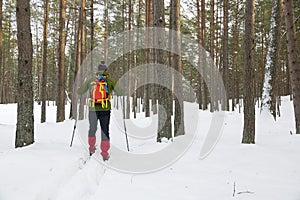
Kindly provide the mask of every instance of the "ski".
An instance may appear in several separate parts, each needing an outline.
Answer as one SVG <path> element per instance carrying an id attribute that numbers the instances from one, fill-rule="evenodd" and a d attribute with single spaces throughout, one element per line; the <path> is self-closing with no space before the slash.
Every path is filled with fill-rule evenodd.
<path id="1" fill-rule="evenodd" d="M 91 159 L 93 155 L 87 155 L 89 156 L 84 156 L 79 158 L 78 162 L 79 164 L 79 169 L 83 169 L 85 165 L 86 165 L 89 160 L 91 160 Z"/>

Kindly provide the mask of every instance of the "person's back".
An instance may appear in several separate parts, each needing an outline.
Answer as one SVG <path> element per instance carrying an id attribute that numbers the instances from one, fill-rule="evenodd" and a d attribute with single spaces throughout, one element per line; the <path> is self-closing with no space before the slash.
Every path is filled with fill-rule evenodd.
<path id="1" fill-rule="evenodd" d="M 115 83 L 113 79 L 111 79 L 107 70 L 108 69 L 103 60 L 98 67 L 98 71 L 95 76 L 91 77 L 84 82 L 77 91 L 78 95 L 82 95 L 89 90 L 90 91 L 89 102 L 89 124 L 90 124 L 89 128 L 88 137 L 89 151 L 91 156 L 95 152 L 96 148 L 95 149 L 96 138 L 97 124 L 99 119 L 101 130 L 101 142 L 100 146 L 101 150 L 101 154 L 103 158 L 103 160 L 107 160 L 109 157 L 108 151 L 110 147 L 109 126 L 110 121 L 111 105 L 111 96 L 115 86 Z"/>

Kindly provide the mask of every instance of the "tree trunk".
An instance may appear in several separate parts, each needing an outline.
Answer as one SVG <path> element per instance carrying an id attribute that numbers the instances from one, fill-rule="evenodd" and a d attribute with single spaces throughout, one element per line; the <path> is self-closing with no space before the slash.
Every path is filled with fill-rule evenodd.
<path id="1" fill-rule="evenodd" d="M 125 35 L 126 34 L 122 34 L 122 61 L 121 66 L 123 67 L 119 68 L 122 70 L 122 74 L 125 74 L 126 73 L 125 68 L 125 50 L 126 52 L 125 47 L 126 47 L 125 42 Z M 126 8 L 125 4 L 125 0 L 122 0 L 122 32 L 124 33 L 125 31 L 125 12 L 126 12 L 125 8 Z M 122 99 L 122 104 L 121 102 L 122 107 L 123 117 L 125 118 L 126 111 L 125 98 L 125 93 Z"/>
<path id="2" fill-rule="evenodd" d="M 32 42 L 32 38 L 30 24 L 30 0 L 17 0 L 16 6 L 17 28 L 18 54 L 18 85 L 17 100 L 18 104 L 17 115 L 17 122 L 15 143 L 15 147 L 21 147 L 29 145 L 34 143 L 34 126 L 33 103 L 33 99 L 32 66 L 32 55 L 33 51 Z"/>
<path id="3" fill-rule="evenodd" d="M 197 79 L 197 96 L 199 107 L 199 109 L 202 109 L 203 107 L 203 98 L 204 100 L 203 93 L 203 88 L 204 83 L 202 75 L 203 75 L 203 66 L 202 53 L 204 52 L 199 51 L 198 58 L 199 73 Z M 201 19 L 200 4 L 200 0 L 198 0 L 196 1 L 197 13 L 197 40 L 200 47 L 201 45 Z"/>
<path id="4" fill-rule="evenodd" d="M 58 57 L 59 55 L 58 62 L 58 81 L 57 94 L 58 96 L 57 101 L 58 99 L 57 106 L 57 116 L 56 120 L 57 122 L 61 122 L 65 120 L 65 65 L 65 35 L 65 31 L 66 7 L 66 1 L 64 0 L 60 0 L 60 11 L 59 40 L 59 52 Z"/>
<path id="5" fill-rule="evenodd" d="M 201 44 L 205 51 L 206 51 L 206 15 L 205 4 L 205 0 L 201 0 Z M 207 85 L 204 80 L 205 80 L 205 77 L 202 77 L 202 84 L 203 88 L 202 93 L 202 97 L 203 109 L 206 110 L 207 110 L 208 104 L 208 92 Z M 207 62 L 206 57 L 207 57 L 206 53 L 202 53 L 202 57 L 201 59 L 203 63 L 203 66 L 207 66 Z M 203 76 L 207 76 L 206 67 L 203 67 L 203 72 Z"/>
<path id="6" fill-rule="evenodd" d="M 128 50 L 127 57 L 127 69 L 128 77 L 127 75 L 128 81 L 127 79 L 128 85 L 127 91 L 128 89 L 126 104 L 126 111 L 125 115 L 126 119 L 130 119 L 130 109 L 131 91 L 131 79 L 130 81 L 131 74 L 130 69 L 131 71 L 131 48 L 130 50 L 131 42 L 131 32 L 132 12 L 132 2 L 133 1 L 129 0 L 128 11 L 128 37 L 126 42 L 128 42 L 127 45 Z"/>
<path id="7" fill-rule="evenodd" d="M 3 78 L 3 72 L 2 74 L 3 66 L 3 61 L 2 63 L 3 55 L 3 42 L 2 31 L 3 33 L 2 28 L 2 21 L 3 17 L 2 10 L 2 3 L 3 5 L 2 1 L 4 0 L 0 0 L 0 105 L 3 101 L 2 100 L 3 82 L 2 80 Z"/>
<path id="8" fill-rule="evenodd" d="M 214 0 L 211 0 L 211 6 L 210 27 L 210 56 L 213 63 L 211 64 L 214 65 L 214 54 L 215 32 L 215 12 L 214 10 L 215 8 Z M 213 91 L 214 85 L 214 67 L 210 67 L 210 91 Z M 211 101 L 210 110 L 212 113 L 215 109 L 215 104 L 216 99 L 213 98 L 211 94 Z"/>
<path id="9" fill-rule="evenodd" d="M 150 84 L 146 84 L 145 87 L 145 99 L 144 103 L 145 111 L 145 117 L 150 117 L 150 93 L 151 87 L 150 89 Z M 151 1 L 153 0 L 146 0 L 146 26 L 147 28 L 151 26 Z M 148 31 L 144 34 L 146 34 L 146 40 L 147 46 L 150 46 L 151 39 L 151 35 Z M 146 50 L 146 63 L 149 64 L 150 62 L 150 50 L 148 47 Z M 147 70 L 146 75 L 147 83 L 149 83 L 150 75 L 151 72 L 150 71 L 148 67 Z"/>
<path id="10" fill-rule="evenodd" d="M 261 92 L 260 94 L 260 98 L 262 95 L 264 79 L 265 63 L 265 53 L 264 49 L 265 51 L 264 45 L 265 47 L 265 34 L 262 34 L 261 39 L 261 47 L 262 45 L 261 51 L 261 55 L 260 72 L 260 78 L 259 82 L 260 82 L 259 92 Z M 264 13 L 264 9 L 262 9 L 262 11 L 261 16 L 262 14 L 261 21 L 261 29 L 264 29 L 264 18 L 265 14 Z"/>
<path id="11" fill-rule="evenodd" d="M 176 75 L 174 78 L 175 100 L 175 108 L 174 129 L 174 135 L 176 136 L 183 135 L 185 134 L 184 121 L 184 110 L 183 97 L 182 76 L 181 78 L 182 72 L 182 66 L 181 55 L 174 54 L 174 65 L 175 71 L 176 69 L 179 75 L 180 76 Z M 172 27 L 175 32 L 176 30 L 176 34 L 174 34 L 173 43 L 173 51 L 176 52 L 180 52 L 181 54 L 181 47 L 180 26 L 180 0 L 172 0 L 173 5 L 171 6 L 173 16 Z"/>
<path id="12" fill-rule="evenodd" d="M 171 51 L 170 51 L 168 56 L 169 56 L 168 63 L 171 70 L 170 75 L 170 86 L 171 84 L 170 98 L 168 104 L 169 108 L 167 109 L 171 111 L 171 114 L 173 117 L 174 113 L 173 107 L 174 101 L 174 53 Z M 169 24 L 169 29 L 172 30 L 173 30 L 173 25 L 171 22 L 173 21 L 174 15 L 173 17 L 172 4 L 173 4 L 172 0 L 171 0 L 169 5 L 170 5 Z M 169 44 L 168 42 L 169 49 L 173 49 L 173 35 L 171 31 L 169 33 Z"/>
<path id="13" fill-rule="evenodd" d="M 223 11 L 224 15 L 223 22 L 224 27 L 223 30 L 223 60 L 222 58 L 223 64 L 223 80 L 225 88 L 225 95 L 221 95 L 225 98 L 223 99 L 222 100 L 222 110 L 230 111 L 229 110 L 229 98 L 230 94 L 229 79 L 229 68 L 228 63 L 229 59 L 228 55 L 229 47 L 228 42 L 229 44 L 228 37 L 228 0 L 223 0 Z"/>
<path id="14" fill-rule="evenodd" d="M 157 141 L 161 143 L 161 139 L 165 137 L 165 138 L 169 139 L 172 137 L 171 120 L 171 113 L 169 109 L 168 111 L 169 91 L 166 86 L 158 85 L 158 101 L 160 106 L 158 109 L 158 128 Z M 153 21 L 154 23 L 154 27 L 161 28 L 165 28 L 164 5 L 164 0 L 160 0 L 162 1 L 157 1 L 154 5 L 154 17 Z M 154 38 L 155 46 L 159 46 L 162 47 L 165 42 L 165 38 L 164 31 L 162 33 L 161 29 L 156 29 L 154 32 Z M 156 63 L 164 65 L 164 61 L 166 60 L 166 56 L 165 52 L 161 49 L 155 49 Z M 160 66 L 156 66 L 157 70 L 157 74 L 158 80 L 166 82 L 170 80 L 168 76 L 170 74 L 163 71 Z"/>
<path id="15" fill-rule="evenodd" d="M 91 53 L 90 58 L 91 59 L 90 72 L 92 73 L 94 70 L 95 65 L 93 60 L 93 56 L 94 42 L 94 0 L 90 0 L 91 11 L 90 15 L 91 31 L 90 35 L 91 39 L 91 44 L 90 49 Z M 108 61 L 106 60 L 105 60 L 106 62 Z"/>
<path id="16" fill-rule="evenodd" d="M 37 101 L 40 106 L 41 101 L 40 97 L 39 93 L 40 95 L 39 89 L 40 91 L 39 82 L 39 78 L 35 78 L 38 77 L 39 77 L 40 65 L 41 62 L 39 54 L 36 52 L 39 48 L 39 42 L 40 38 L 39 37 L 39 33 L 38 24 L 36 20 L 33 20 L 35 23 L 35 45 L 33 48 L 33 68 L 33 90 L 34 100 L 38 100 Z M 30 17 L 32 18 L 34 19 L 34 17 Z"/>
<path id="17" fill-rule="evenodd" d="M 109 20 L 108 13 L 108 0 L 104 0 L 104 30 L 105 28 L 104 33 L 104 57 L 105 63 L 107 63 L 108 51 L 108 18 Z"/>
<path id="18" fill-rule="evenodd" d="M 267 109 L 273 116 L 276 120 L 276 96 L 279 94 L 276 90 L 278 84 L 278 80 L 276 78 L 278 73 L 280 69 L 280 47 L 281 39 L 280 41 L 281 33 L 281 20 L 282 0 L 273 0 L 273 5 L 272 7 L 270 29 L 268 40 L 268 47 L 266 55 L 265 72 L 263 89 L 262 96 L 262 105 L 261 110 Z"/>
<path id="19" fill-rule="evenodd" d="M 82 80 L 78 77 L 82 72 L 82 70 L 80 70 L 81 58 L 81 40 L 82 22 L 82 14 L 81 9 L 82 11 L 82 6 L 81 4 L 78 14 L 79 16 L 77 28 L 76 39 L 75 45 L 76 47 L 75 55 L 74 72 L 74 82 L 75 86 L 80 83 L 82 83 Z M 73 119 L 77 119 L 78 113 L 78 100 L 79 98 L 76 92 L 76 88 L 78 87 L 73 87 L 72 96 L 72 106 L 71 104 L 72 115 Z"/>
<path id="20" fill-rule="evenodd" d="M 41 88 L 40 86 L 41 97 L 40 97 L 42 105 L 41 108 L 41 123 L 45 122 L 46 120 L 46 101 L 47 89 L 46 85 L 47 81 L 47 56 L 48 36 L 48 29 L 49 9 L 49 0 L 45 0 L 44 7 L 44 17 L 43 32 L 43 36 L 42 55 L 42 61 L 41 74 L 41 78 L 40 82 Z"/>
<path id="21" fill-rule="evenodd" d="M 286 50 L 286 80 L 287 84 L 286 89 L 287 94 L 292 94 L 291 87 L 290 75 L 289 64 L 288 53 Z"/>
<path id="22" fill-rule="evenodd" d="M 244 123 L 243 136 L 242 143 L 255 143 L 255 116 L 254 93 L 254 67 L 253 58 L 254 36 L 254 14 L 255 0 L 246 0 L 245 15 L 245 35 L 244 46 L 245 50 L 244 59 L 244 70 L 245 68 L 244 74 L 245 78 L 244 79 Z"/>
<path id="23" fill-rule="evenodd" d="M 233 36 L 233 40 L 232 61 L 232 94 L 232 111 L 234 111 L 237 99 L 238 99 L 236 90 L 238 89 L 238 85 L 236 83 L 235 85 L 237 78 L 237 68 L 238 47 L 238 29 L 239 21 L 238 17 L 239 7 L 238 1 L 235 1 L 236 5 L 234 20 Z"/>
<path id="24" fill-rule="evenodd" d="M 300 71 L 299 52 L 299 48 L 297 42 L 296 33 L 296 29 L 294 19 L 294 11 L 293 0 L 285 0 L 284 3 L 285 18 L 287 35 L 287 43 L 288 55 L 289 65 L 291 84 L 292 88 L 293 100 L 295 119 L 296 131 L 297 134 L 300 134 Z"/>
<path id="25" fill-rule="evenodd" d="M 204 52 L 200 51 L 198 56 L 199 56 L 198 64 L 199 66 L 200 73 L 197 82 L 198 89 L 197 96 L 199 104 L 199 109 L 203 109 L 206 110 L 207 108 L 207 88 L 204 81 L 204 77 L 202 76 L 206 76 L 205 67 L 203 67 L 207 65 L 206 60 L 206 55 Z M 206 48 L 206 32 L 205 19 L 206 15 L 205 6 L 205 1 L 201 0 L 201 5 L 200 4 L 200 0 L 196 0 L 197 10 L 197 39 L 200 46 L 205 50 Z M 200 7 L 200 5 L 201 6 L 201 10 Z"/>
<path id="26" fill-rule="evenodd" d="M 73 94 L 73 88 L 76 88 L 76 84 L 74 81 L 76 77 L 74 77 L 76 65 L 75 59 L 76 60 L 76 55 L 77 46 L 76 48 L 77 38 L 76 31 L 77 27 L 77 23 L 75 22 L 79 19 L 76 17 L 72 17 L 72 29 L 70 38 L 73 38 L 70 40 L 74 41 L 69 45 L 71 45 L 72 53 L 70 53 L 69 68 L 68 86 L 68 90 L 69 94 L 68 95 L 71 101 L 70 104 L 71 104 L 70 107 L 69 119 L 73 119 L 75 118 L 73 115 L 73 99 L 74 101 Z M 77 16 L 77 11 L 78 10 L 74 9 L 72 14 L 70 15 L 74 16 Z M 91 46 L 92 44 L 92 37 L 91 39 Z M 76 5 L 75 3 L 72 4 Z"/>
<path id="27" fill-rule="evenodd" d="M 219 67 L 220 63 L 220 42 L 219 44 L 220 36 L 220 28 L 217 27 L 220 27 L 219 16 L 220 11 L 219 10 L 219 6 L 217 5 L 216 23 L 216 27 L 215 34 L 216 32 L 215 43 L 215 65 L 217 68 L 217 69 L 221 68 Z M 219 110 L 219 105 L 220 95 L 216 95 L 217 99 L 215 99 L 215 110 Z M 219 88 L 219 83 L 220 82 L 216 81 L 214 83 L 214 88 Z M 219 90 L 215 91 L 218 92 L 219 92 Z"/>
<path id="28" fill-rule="evenodd" d="M 82 18 L 81 25 L 81 32 L 80 30 L 81 36 L 80 44 L 81 46 L 80 50 L 81 48 L 80 54 L 81 52 L 80 61 L 80 65 L 83 63 L 87 53 L 86 50 L 86 0 L 82 0 L 81 3 L 81 20 Z M 79 120 L 83 120 L 84 118 L 84 106 L 86 101 L 86 97 L 87 96 L 83 95 L 80 97 L 79 114 Z M 87 70 L 86 66 L 81 66 L 80 69 L 81 73 L 80 74 L 81 77 L 80 77 L 82 81 L 79 82 L 83 82 L 84 78 L 85 77 L 87 76 L 86 71 L 87 73 Z"/>
<path id="29" fill-rule="evenodd" d="M 137 75 L 134 75 L 134 88 L 133 107 L 132 106 L 133 111 L 135 120 L 137 116 L 137 112 L 139 112 L 139 96 L 143 96 L 139 93 L 143 90 L 138 90 L 137 86 L 140 80 L 144 78 L 145 77 L 137 77 Z M 138 10 L 136 21 L 137 28 L 141 28 L 142 21 L 141 20 L 141 14 L 142 8 L 141 6 L 142 0 L 138 0 L 137 10 Z M 135 54 L 134 57 L 134 62 L 135 60 L 134 66 L 138 66 L 140 65 L 143 58 L 142 53 L 139 49 Z M 137 45 L 140 46 L 141 44 L 141 40 L 139 35 L 138 33 L 136 40 Z"/>

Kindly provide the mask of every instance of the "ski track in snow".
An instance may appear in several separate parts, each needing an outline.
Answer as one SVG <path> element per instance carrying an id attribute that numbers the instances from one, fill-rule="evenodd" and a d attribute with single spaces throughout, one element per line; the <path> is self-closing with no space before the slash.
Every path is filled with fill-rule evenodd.
<path id="1" fill-rule="evenodd" d="M 95 194 L 99 186 L 101 186 L 101 181 L 104 175 L 105 175 L 106 167 L 98 161 L 99 158 L 94 155 L 94 156 L 89 159 L 79 159 L 79 165 L 78 169 L 75 174 L 74 174 L 64 183 L 62 187 L 58 188 L 57 196 L 53 199 L 57 200 L 61 200 L 70 199 L 74 200 L 89 199 Z M 81 163 L 82 161 L 87 163 Z"/>

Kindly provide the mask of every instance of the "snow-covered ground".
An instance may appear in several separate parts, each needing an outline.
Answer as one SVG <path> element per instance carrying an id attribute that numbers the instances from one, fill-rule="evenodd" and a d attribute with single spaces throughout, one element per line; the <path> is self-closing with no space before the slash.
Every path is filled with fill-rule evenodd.
<path id="1" fill-rule="evenodd" d="M 195 107 L 191 104 L 185 104 L 186 131 L 188 131 L 197 126 L 197 134 L 191 147 L 174 163 L 156 172 L 135 174 L 116 171 L 100 162 L 98 153 L 84 164 L 88 153 L 85 145 L 81 142 L 84 126 L 78 128 L 75 137 L 73 146 L 69 147 L 74 125 L 74 120 L 67 120 L 61 123 L 55 123 L 55 106 L 47 106 L 47 123 L 39 124 L 40 112 L 40 106 L 35 105 L 35 143 L 27 147 L 14 149 L 17 108 L 16 104 L 0 105 L 0 200 L 42 200 L 46 199 L 77 200 L 86 199 L 90 200 L 103 199 L 118 200 L 122 199 L 139 200 L 193 199 L 216 200 L 230 199 L 251 200 L 300 200 L 300 136 L 294 134 L 294 120 L 292 103 L 289 101 L 289 97 L 284 97 L 282 102 L 281 117 L 275 122 L 266 114 L 256 113 L 256 145 L 241 144 L 243 125 L 243 115 L 238 112 L 226 112 L 222 135 L 214 149 L 205 159 L 199 159 L 199 154 L 205 137 L 211 123 L 212 115 L 209 111 L 199 111 L 198 127 L 193 120 L 188 120 Z M 166 148 L 171 142 L 166 141 L 162 144 L 158 144 L 153 140 L 140 141 L 129 137 L 131 152 L 139 154 L 145 154 Z M 122 127 L 115 110 L 113 110 L 111 124 L 111 143 L 126 152 L 125 137 Z M 145 120 L 141 117 L 127 122 L 127 127 L 130 133 L 131 124 L 138 125 L 149 131 L 155 117 Z"/>

